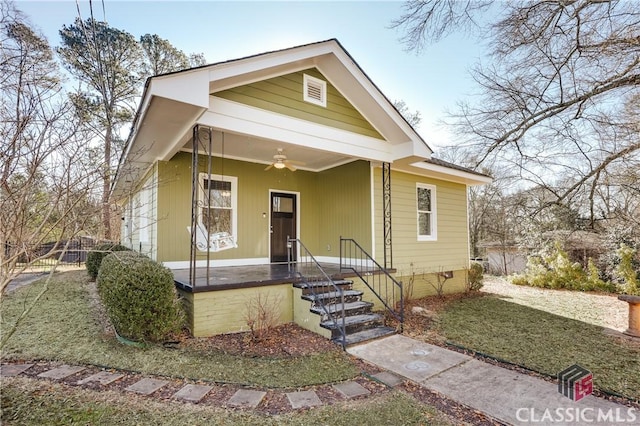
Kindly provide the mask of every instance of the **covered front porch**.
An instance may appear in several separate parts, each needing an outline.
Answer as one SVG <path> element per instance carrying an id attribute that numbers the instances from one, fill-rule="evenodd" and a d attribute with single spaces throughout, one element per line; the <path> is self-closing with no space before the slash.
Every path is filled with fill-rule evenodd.
<path id="1" fill-rule="evenodd" d="M 189 292 L 200 292 L 235 289 L 258 287 L 288 283 L 293 284 L 301 281 L 300 274 L 307 275 L 309 267 L 302 263 L 275 263 L 271 264 L 236 266 L 204 267 L 197 267 L 195 271 L 195 283 L 190 282 L 190 269 L 176 269 L 172 270 L 177 288 Z M 353 271 L 341 270 L 339 264 L 321 262 L 320 265 L 331 278 L 336 280 L 354 276 Z"/>
<path id="2" fill-rule="evenodd" d="M 384 315 L 376 311 L 387 309 L 401 321 L 403 302 L 402 285 L 394 280 L 390 272 L 379 265 L 362 250 L 354 240 L 340 238 L 340 263 L 318 262 L 299 240 L 289 240 L 291 253 L 301 253 L 294 262 L 238 266 L 199 267 L 173 270 L 177 289 L 185 305 L 192 334 L 197 337 L 253 330 L 262 315 L 268 317 L 273 325 L 292 322 L 344 345 L 392 333 L 394 329 L 384 325 Z M 357 249 L 359 254 L 354 257 Z"/>

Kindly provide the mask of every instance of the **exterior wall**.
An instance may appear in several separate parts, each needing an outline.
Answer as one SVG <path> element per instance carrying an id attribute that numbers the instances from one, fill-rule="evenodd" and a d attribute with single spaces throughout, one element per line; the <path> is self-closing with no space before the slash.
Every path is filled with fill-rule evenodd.
<path id="1" fill-rule="evenodd" d="M 316 68 L 277 77 L 214 93 L 218 97 L 285 115 L 380 139 L 384 139 L 359 112 L 338 91 Z M 303 100 L 303 73 L 327 81 L 327 107 L 318 106 Z"/>
<path id="2" fill-rule="evenodd" d="M 142 180 L 140 185 L 133 191 L 131 195 L 124 200 L 123 207 L 123 218 L 121 232 L 121 243 L 133 250 L 138 251 L 156 260 L 157 255 L 157 170 L 155 166 Z"/>
<path id="3" fill-rule="evenodd" d="M 319 202 L 318 242 L 313 251 L 314 256 L 333 258 L 339 258 L 339 236 L 356 239 L 365 249 L 370 250 L 372 241 L 371 228 L 371 184 L 369 163 L 365 161 L 357 161 L 352 163 L 322 172 L 317 175 L 319 184 L 315 195 Z"/>
<path id="4" fill-rule="evenodd" d="M 427 279 L 414 284 L 414 297 L 436 293 L 428 282 L 436 282 L 434 273 L 449 271 L 454 271 L 454 277 L 445 282 L 445 292 L 464 291 L 464 283 L 469 262 L 467 211 L 467 189 L 465 185 L 399 172 L 392 170 L 391 180 L 392 210 L 393 266 L 397 272 L 396 276 L 406 284 L 413 272 L 419 277 L 425 276 Z M 416 186 L 417 182 L 436 186 L 437 239 L 433 241 L 418 241 L 417 232 L 417 211 Z M 382 187 L 381 168 L 373 168 L 376 248 L 376 259 L 382 264 L 383 250 Z"/>
<path id="5" fill-rule="evenodd" d="M 402 281 L 405 296 L 409 299 L 416 299 L 429 296 L 433 296 L 438 294 L 437 288 L 439 284 L 438 278 L 442 284 L 443 294 L 447 294 L 464 292 L 466 288 L 467 272 L 465 269 L 453 270 L 453 277 L 445 280 L 442 276 L 438 277 L 436 273 L 417 273 L 413 277 L 409 274 L 395 277 L 397 280 Z"/>
<path id="6" fill-rule="evenodd" d="M 310 312 L 312 302 L 302 299 L 302 289 L 297 288 L 293 288 L 293 321 L 301 327 L 327 338 L 331 338 L 331 331 L 320 326 L 320 316 Z"/>
<path id="7" fill-rule="evenodd" d="M 264 171 L 265 165 L 224 159 L 224 175 L 238 177 L 238 235 L 236 235 L 238 247 L 210 254 L 212 260 L 232 261 L 241 259 L 263 263 L 268 262 L 270 247 L 269 233 L 270 207 L 269 190 L 299 193 L 298 201 L 300 233 L 299 237 L 314 255 L 339 257 L 339 235 L 353 236 L 366 244 L 371 242 L 370 191 L 370 169 L 367 162 L 358 161 L 322 173 L 313 173 L 300 170 L 291 173 L 288 169 Z M 187 228 L 191 223 L 191 153 L 180 152 L 169 162 L 159 162 L 158 167 L 157 201 L 158 207 L 157 234 L 158 248 L 157 260 L 161 262 L 189 261 L 190 249 L 190 237 Z M 213 173 L 220 173 L 222 169 L 221 159 L 216 156 L 213 160 Z M 201 156 L 200 171 L 204 173 L 206 166 L 206 157 Z M 206 260 L 206 252 L 199 252 L 198 259 Z"/>
<path id="8" fill-rule="evenodd" d="M 180 296 L 184 298 L 185 307 L 188 316 L 189 326 L 194 337 L 204 337 L 219 334 L 249 331 L 247 317 L 256 310 L 251 307 L 260 302 L 267 306 L 269 310 L 278 314 L 276 324 L 283 324 L 293 322 L 293 288 L 292 283 L 268 286 L 195 293 L 189 293 L 179 290 Z"/>

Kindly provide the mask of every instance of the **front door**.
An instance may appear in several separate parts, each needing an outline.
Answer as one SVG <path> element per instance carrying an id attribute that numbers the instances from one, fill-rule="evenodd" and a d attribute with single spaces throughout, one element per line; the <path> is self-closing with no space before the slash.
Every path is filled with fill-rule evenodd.
<path id="1" fill-rule="evenodd" d="M 296 194 L 273 192 L 271 195 L 271 263 L 286 262 L 288 258 L 287 242 L 288 238 L 297 238 L 296 231 L 296 203 Z M 296 260 L 294 251 L 292 260 Z"/>

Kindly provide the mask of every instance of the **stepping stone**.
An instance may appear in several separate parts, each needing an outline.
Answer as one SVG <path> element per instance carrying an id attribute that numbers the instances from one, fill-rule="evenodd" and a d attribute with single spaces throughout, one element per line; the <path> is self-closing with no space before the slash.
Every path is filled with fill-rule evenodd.
<path id="1" fill-rule="evenodd" d="M 175 394 L 174 393 L 174 398 L 194 403 L 198 403 L 207 393 L 214 388 L 211 386 L 187 384 Z"/>
<path id="2" fill-rule="evenodd" d="M 102 385 L 107 385 L 119 379 L 125 375 L 122 374 L 109 372 L 105 371 L 101 371 L 77 382 L 78 385 L 83 385 L 90 382 L 98 382 Z"/>
<path id="3" fill-rule="evenodd" d="M 126 388 L 126 390 L 144 395 L 150 395 L 170 382 L 167 381 L 160 380 L 148 378 L 144 378 L 130 386 Z"/>
<path id="4" fill-rule="evenodd" d="M 403 383 L 403 379 L 395 374 L 385 371 L 378 373 L 371 376 L 389 387 L 394 387 L 399 385 Z"/>
<path id="5" fill-rule="evenodd" d="M 348 381 L 350 382 L 345 382 L 333 385 L 333 388 L 340 392 L 344 397 L 349 398 L 371 394 L 368 390 L 358 383 L 353 381 Z"/>
<path id="6" fill-rule="evenodd" d="M 240 389 L 231 397 L 227 403 L 227 405 L 244 408 L 256 408 L 260 403 L 266 394 L 266 392 L 250 390 Z"/>
<path id="7" fill-rule="evenodd" d="M 298 392 L 286 393 L 288 399 L 293 409 L 312 407 L 322 405 L 322 403 L 317 395 L 314 391 L 310 390 L 308 391 L 300 391 Z"/>
<path id="8" fill-rule="evenodd" d="M 13 377 L 19 375 L 33 366 L 33 364 L 16 364 L 14 365 L 9 364 L 0 366 L 0 377 Z"/>
<path id="9" fill-rule="evenodd" d="M 38 375 L 38 377 L 45 378 L 49 378 L 55 380 L 61 380 L 65 378 L 85 370 L 85 367 L 73 366 L 63 365 L 59 367 L 42 373 Z"/>

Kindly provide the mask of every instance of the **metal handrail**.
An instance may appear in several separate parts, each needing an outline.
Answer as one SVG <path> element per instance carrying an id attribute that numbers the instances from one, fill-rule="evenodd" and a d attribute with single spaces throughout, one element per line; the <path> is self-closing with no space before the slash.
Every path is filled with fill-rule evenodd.
<path id="1" fill-rule="evenodd" d="M 299 277 L 302 283 L 307 285 L 314 297 L 315 302 L 320 307 L 327 317 L 336 327 L 340 333 L 340 342 L 343 349 L 347 348 L 346 347 L 345 302 L 343 289 L 335 284 L 334 280 L 330 277 L 311 253 L 299 239 L 293 239 L 289 238 L 287 246 L 288 250 L 288 264 L 290 269 L 293 268 L 295 263 L 296 273 Z M 316 298 L 317 294 L 313 285 L 314 282 L 323 282 L 339 295 L 340 303 L 340 309 L 331 312 L 322 300 Z M 293 261 L 294 258 L 293 253 L 298 253 L 295 247 L 296 243 L 301 249 L 300 256 L 297 261 Z M 310 272 L 316 272 L 312 276 Z"/>
<path id="2" fill-rule="evenodd" d="M 388 271 L 379 264 L 353 239 L 340 237 L 340 270 L 348 269 L 352 271 L 360 278 L 382 303 L 386 309 L 400 324 L 400 331 L 403 332 L 404 312 L 404 301 L 403 284 L 390 275 Z M 396 309 L 396 301 L 399 292 L 399 307 Z"/>

